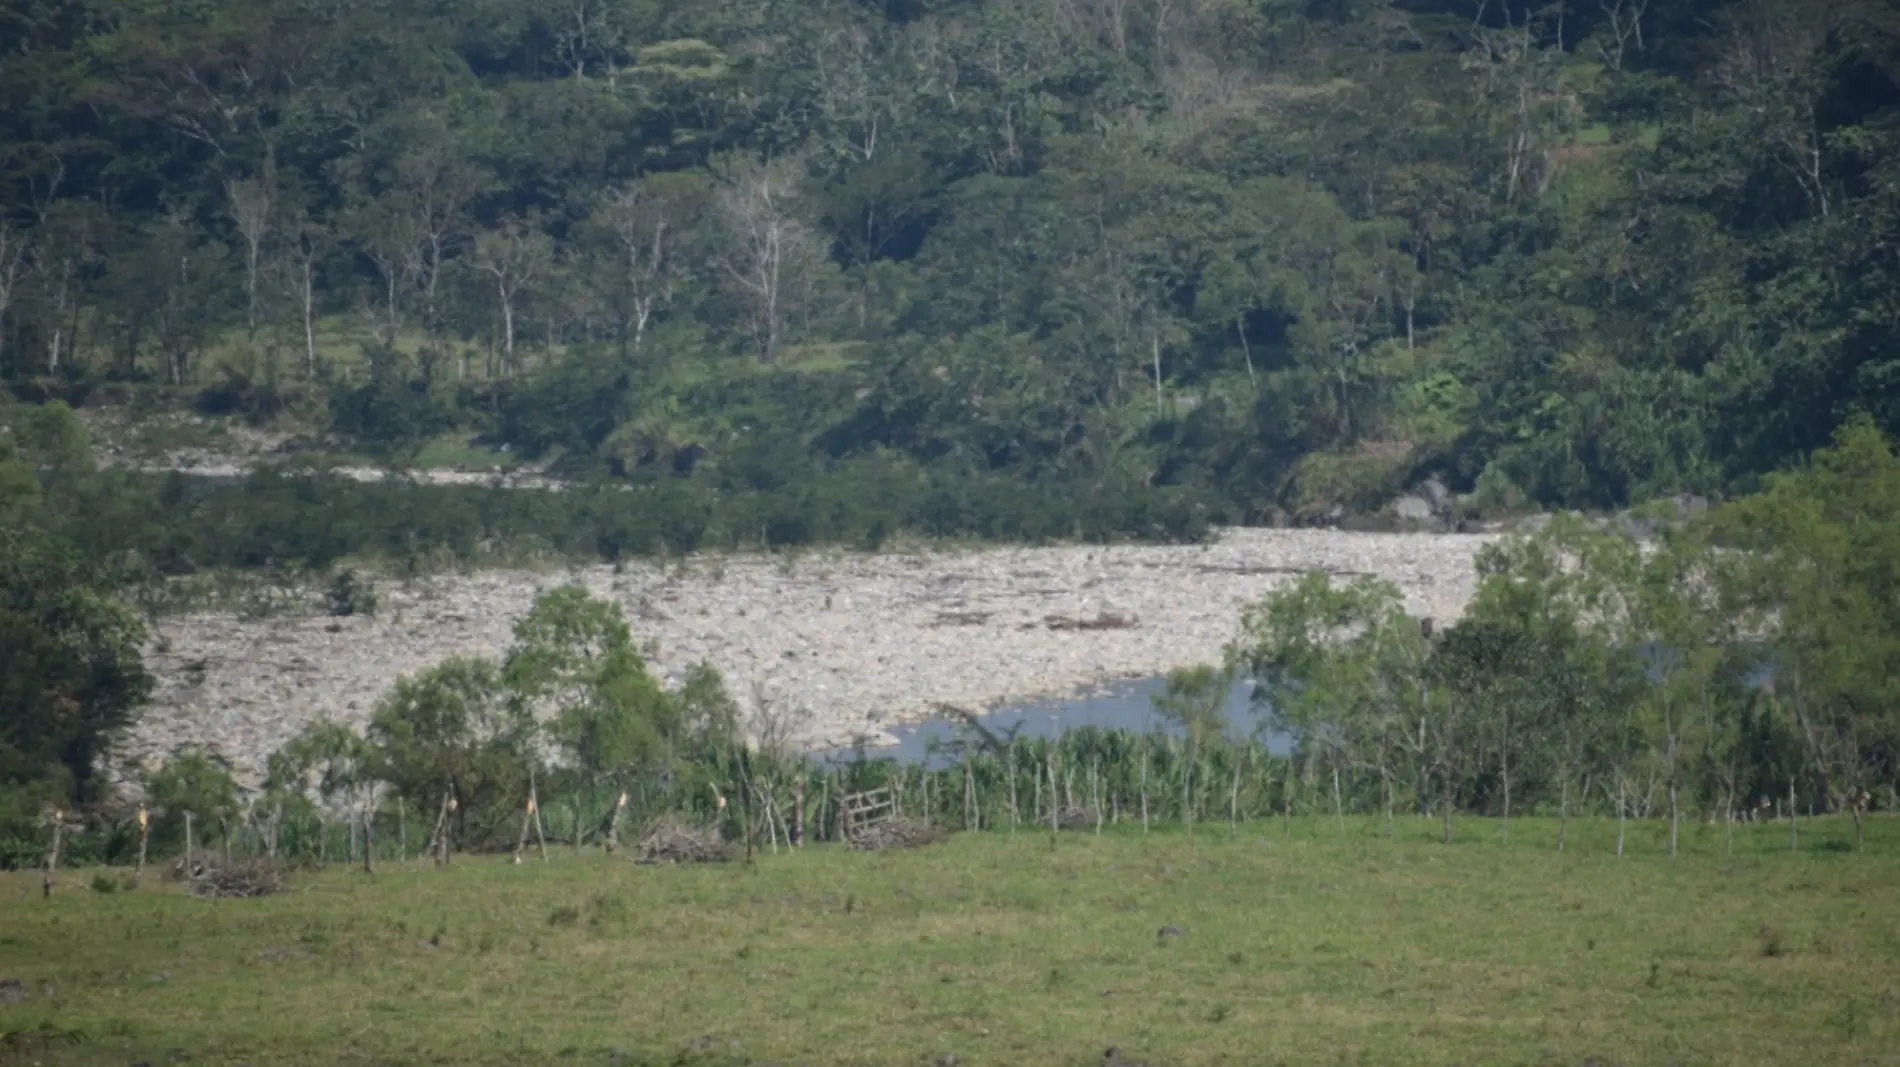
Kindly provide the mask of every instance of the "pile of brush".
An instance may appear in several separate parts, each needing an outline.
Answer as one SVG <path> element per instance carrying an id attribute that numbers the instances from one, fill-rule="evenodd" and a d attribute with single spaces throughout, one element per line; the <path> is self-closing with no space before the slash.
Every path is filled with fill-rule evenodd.
<path id="1" fill-rule="evenodd" d="M 200 866 L 190 880 L 192 896 L 208 899 L 246 899 L 271 895 L 282 891 L 284 887 L 282 872 L 274 862 L 264 858 L 246 858 L 231 862 Z"/>
<path id="2" fill-rule="evenodd" d="M 900 815 L 856 828 L 850 836 L 850 843 L 853 848 L 870 851 L 900 848 L 913 848 L 939 843 L 949 838 L 950 832 L 940 827 L 930 827 L 916 820 Z"/>
<path id="3" fill-rule="evenodd" d="M 165 872 L 166 876 L 171 882 L 191 882 L 221 862 L 221 857 L 211 851 L 200 849 L 193 849 L 188 854 L 173 858 Z"/>
<path id="4" fill-rule="evenodd" d="M 1056 813 L 1057 826 L 1063 830 L 1094 830 L 1100 822 L 1098 808 L 1071 805 L 1060 808 Z"/>
<path id="5" fill-rule="evenodd" d="M 692 823 L 676 815 L 666 815 L 654 820 L 636 846 L 635 862 L 644 864 L 667 863 L 706 863 L 727 861 L 731 855 L 730 847 L 717 827 Z"/>

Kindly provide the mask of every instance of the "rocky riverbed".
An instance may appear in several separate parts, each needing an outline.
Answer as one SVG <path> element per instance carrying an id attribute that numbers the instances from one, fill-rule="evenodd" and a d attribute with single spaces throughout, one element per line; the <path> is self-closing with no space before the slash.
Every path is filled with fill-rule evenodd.
<path id="1" fill-rule="evenodd" d="M 381 606 L 374 617 L 331 618 L 316 607 L 258 619 L 211 613 L 170 616 L 157 625 L 148 661 L 159 679 L 154 699 L 123 751 L 136 760 L 156 759 L 183 743 L 214 746 L 253 782 L 267 755 L 315 719 L 361 724 L 396 680 L 454 654 L 500 655 L 509 645 L 511 623 L 542 589 L 574 582 L 621 604 L 658 672 L 674 683 L 696 662 L 711 662 L 750 713 L 764 708 L 794 742 L 814 748 L 886 742 L 889 724 L 937 717 L 939 702 L 980 710 L 1018 701 L 1083 693 L 1107 681 L 1156 675 L 1174 667 L 1219 660 L 1244 605 L 1306 571 L 1377 575 L 1399 584 L 1413 613 L 1447 620 L 1458 617 L 1474 588 L 1473 557 L 1488 536 L 1237 529 L 1204 546 L 999 548 L 872 555 L 734 556 L 545 572 L 494 571 L 381 584 Z"/>

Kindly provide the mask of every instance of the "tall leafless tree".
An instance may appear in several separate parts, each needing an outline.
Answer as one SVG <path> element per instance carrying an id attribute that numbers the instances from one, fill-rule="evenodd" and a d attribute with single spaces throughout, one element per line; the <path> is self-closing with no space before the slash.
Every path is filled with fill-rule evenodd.
<path id="1" fill-rule="evenodd" d="M 317 349 L 315 337 L 316 297 L 316 267 L 334 242 L 334 235 L 330 228 L 313 216 L 306 214 L 298 223 L 289 256 L 281 273 L 285 289 L 297 302 L 300 309 L 307 376 L 314 381 L 317 373 Z"/>
<path id="2" fill-rule="evenodd" d="M 815 235 L 794 213 L 798 199 L 796 160 L 730 160 L 719 169 L 717 207 L 723 233 L 712 261 L 732 283 L 747 309 L 748 325 L 761 360 L 776 363 L 782 347 L 792 299 L 805 291 L 805 277 L 815 269 L 820 250 Z"/>
<path id="3" fill-rule="evenodd" d="M 1758 0 L 1727 13 L 1724 49 L 1713 75 L 1720 88 L 1753 118 L 1763 146 L 1777 166 L 1793 178 L 1818 215 L 1826 219 L 1832 208 L 1827 182 L 1824 135 L 1818 110 L 1829 83 L 1826 50 L 1836 23 L 1832 8 L 1772 0 Z"/>
<path id="4" fill-rule="evenodd" d="M 406 271 L 421 297 L 423 328 L 433 337 L 440 325 L 439 302 L 440 283 L 447 263 L 464 242 L 468 207 L 487 184 L 488 175 L 466 155 L 449 130 L 426 124 L 411 144 L 394 162 L 397 185 L 392 194 L 396 211 L 402 216 L 402 228 L 408 240 L 402 252 Z"/>
<path id="5" fill-rule="evenodd" d="M 412 283 L 409 251 L 416 247 L 418 239 L 409 216 L 391 211 L 383 204 L 361 204 L 344 216 L 343 223 L 349 241 L 375 268 L 381 293 L 380 301 L 372 299 L 363 310 L 373 335 L 379 344 L 386 346 L 394 343 L 404 326 L 406 298 Z"/>
<path id="6" fill-rule="evenodd" d="M 1645 49 L 1642 23 L 1650 0 L 1599 0 L 1599 5 L 1607 20 L 1608 40 L 1598 44 L 1598 53 L 1612 70 L 1621 70 L 1627 50 L 1632 43 L 1639 53 Z"/>
<path id="7" fill-rule="evenodd" d="M 516 324 L 523 290 L 552 266 L 552 244 L 546 234 L 530 222 L 510 216 L 497 229 L 479 235 L 469 261 L 475 269 L 488 276 L 494 287 L 503 327 L 502 354 L 505 368 L 519 370 L 516 355 Z"/>
<path id="8" fill-rule="evenodd" d="M 25 276 L 31 247 L 31 232 L 0 217 L 0 368 L 5 366 L 7 326 L 7 317 L 20 289 L 20 283 Z"/>
<path id="9" fill-rule="evenodd" d="M 644 336 L 654 316 L 670 305 L 689 272 L 684 247 L 686 235 L 703 196 L 699 187 L 677 176 L 658 176 L 610 188 L 601 194 L 594 211 L 593 223 L 610 238 L 619 262 L 621 332 L 637 353 L 643 346 Z"/>
<path id="10" fill-rule="evenodd" d="M 275 199 L 274 183 L 267 172 L 266 177 L 259 179 L 230 180 L 226 182 L 227 209 L 244 245 L 246 277 L 246 325 L 248 338 L 255 338 L 258 321 L 258 285 L 263 264 L 262 257 L 272 224 Z"/>
<path id="11" fill-rule="evenodd" d="M 881 84 L 878 68 L 880 56 L 890 54 L 890 44 L 877 38 L 875 31 L 860 22 L 828 32 L 813 51 L 812 62 L 816 77 L 817 105 L 835 152 L 852 162 L 869 164 L 876 158 L 881 139 L 897 121 L 902 97 L 889 83 Z"/>

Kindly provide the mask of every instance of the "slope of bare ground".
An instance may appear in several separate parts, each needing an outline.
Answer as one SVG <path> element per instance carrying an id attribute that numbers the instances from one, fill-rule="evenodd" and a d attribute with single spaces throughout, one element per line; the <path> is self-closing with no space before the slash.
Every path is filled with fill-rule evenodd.
<path id="1" fill-rule="evenodd" d="M 159 622 L 149 661 L 160 680 L 153 703 L 128 741 L 127 755 L 148 760 L 186 742 L 215 746 L 251 777 L 269 752 L 317 718 L 361 724 L 396 679 L 454 654 L 500 654 L 510 642 L 510 625 L 540 590 L 573 581 L 622 604 L 658 671 L 674 682 L 696 661 L 712 662 L 744 704 L 763 699 L 789 721 L 795 742 L 812 747 L 844 746 L 862 735 L 879 744 L 886 724 L 930 718 L 937 701 L 975 708 L 1083 692 L 1105 681 L 1154 675 L 1176 666 L 1218 661 L 1244 606 L 1306 570 L 1379 575 L 1401 586 L 1411 612 L 1444 620 L 1458 616 L 1474 587 L 1472 560 L 1486 536 L 1235 529 L 1206 546 L 999 548 L 909 554 L 694 558 L 686 563 L 587 568 L 551 574 L 493 571 L 384 585 L 377 617 L 333 619 L 318 612 L 245 621 L 232 614 L 177 615 Z"/>

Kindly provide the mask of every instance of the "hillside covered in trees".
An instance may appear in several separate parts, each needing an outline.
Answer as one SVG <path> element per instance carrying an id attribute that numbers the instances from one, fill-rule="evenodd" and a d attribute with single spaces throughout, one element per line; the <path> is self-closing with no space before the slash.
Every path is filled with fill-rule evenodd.
<path id="1" fill-rule="evenodd" d="M 90 402 L 141 390 L 179 392 L 206 410 L 317 426 L 398 454 L 439 433 L 472 433 L 579 473 L 736 489 L 930 482 L 1192 500 L 1213 520 L 1244 521 L 1372 509 L 1433 473 L 1478 506 L 1613 507 L 1672 492 L 1734 494 L 1821 444 L 1855 414 L 1900 430 L 1900 17 L 1888 3 L 1455 0 L 799 0 L 473 0 L 469 2 L 29 0 L 0 10 L 0 363 L 17 396 Z"/>

